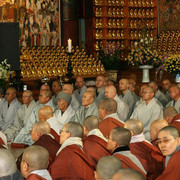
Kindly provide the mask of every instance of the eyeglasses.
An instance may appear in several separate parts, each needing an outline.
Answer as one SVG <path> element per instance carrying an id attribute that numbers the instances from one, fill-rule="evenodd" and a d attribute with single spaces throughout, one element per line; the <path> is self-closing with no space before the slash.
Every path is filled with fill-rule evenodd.
<path id="1" fill-rule="evenodd" d="M 163 139 L 161 140 L 157 140 L 156 143 L 158 145 L 163 144 L 161 143 L 166 144 L 170 141 L 175 139 Z"/>

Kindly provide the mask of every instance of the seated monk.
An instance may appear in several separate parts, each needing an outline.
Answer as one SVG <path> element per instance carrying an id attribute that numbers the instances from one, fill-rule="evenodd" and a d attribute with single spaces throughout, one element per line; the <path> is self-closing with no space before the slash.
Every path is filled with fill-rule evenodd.
<path id="1" fill-rule="evenodd" d="M 82 125 L 76 122 L 70 122 L 66 124 L 65 124 L 61 132 L 60 133 L 60 141 L 61 147 L 57 153 L 57 156 L 55 160 L 50 167 L 49 171 L 53 179 L 53 180 L 66 179 L 85 179 L 89 180 L 93 179 L 94 174 L 93 173 L 93 168 L 90 162 L 85 155 L 82 149 L 83 147 L 82 141 L 83 133 L 83 129 Z"/>
<path id="2" fill-rule="evenodd" d="M 96 171 L 94 172 L 95 174 L 95 180 L 108 180 L 112 179 L 113 175 L 120 169 L 122 168 L 122 164 L 120 160 L 117 158 L 113 156 L 104 156 L 106 157 L 102 157 L 98 162 L 96 167 Z"/>
<path id="3" fill-rule="evenodd" d="M 129 145 L 131 153 L 135 155 L 139 160 L 143 166 L 147 173 L 147 179 L 154 179 L 159 176 L 162 172 L 164 168 L 163 167 L 163 159 L 164 159 L 160 151 L 147 141 L 145 139 L 143 132 L 143 125 L 141 121 L 139 120 L 134 119 L 130 119 L 125 122 L 124 127 L 131 131 L 131 140 Z"/>
<path id="4" fill-rule="evenodd" d="M 180 178 L 180 174 L 179 170 L 180 164 L 180 137 L 179 132 L 175 127 L 171 126 L 167 126 L 160 130 L 158 137 L 157 143 L 163 155 L 166 156 L 165 169 L 163 172 L 156 180 L 179 180 Z"/>
<path id="5" fill-rule="evenodd" d="M 166 107 L 164 110 L 163 115 L 165 120 L 166 119 L 168 121 L 169 125 L 176 127 L 179 131 L 180 133 L 180 114 L 178 114 L 177 110 L 173 107 L 169 106 L 171 107 Z"/>
<path id="6" fill-rule="evenodd" d="M 112 180 L 145 180 L 145 177 L 139 172 L 134 169 L 127 168 L 125 169 L 121 168 L 123 169 L 121 169 L 116 173 L 114 175 Z"/>
<path id="7" fill-rule="evenodd" d="M 85 154 L 91 162 L 94 168 L 96 168 L 96 165 L 99 159 L 102 157 L 110 155 L 110 153 L 107 149 L 107 140 L 103 135 L 98 128 L 99 124 L 98 118 L 95 116 L 89 116 L 83 121 L 84 135 L 86 137 L 83 142 L 83 149 L 85 153 Z"/>
<path id="8" fill-rule="evenodd" d="M 29 147 L 24 151 L 21 164 L 21 171 L 22 175 L 27 179 L 25 180 L 52 180 L 52 179 L 48 171 L 47 171 L 49 155 L 48 151 L 44 147 L 36 145 Z"/>
<path id="9" fill-rule="evenodd" d="M 164 119 L 158 119 L 156 120 L 151 123 L 150 130 L 151 143 L 158 149 L 159 149 L 159 148 L 156 142 L 158 137 L 158 135 L 161 129 L 165 127 L 166 126 L 168 126 L 168 122 Z"/>
<path id="10" fill-rule="evenodd" d="M 129 147 L 129 143 L 131 139 L 131 134 L 129 130 L 122 127 L 116 127 L 110 132 L 110 136 L 109 136 L 107 145 L 107 149 L 112 152 L 113 156 L 114 156 L 121 160 L 123 169 L 124 168 L 131 168 L 136 170 L 143 174 L 144 177 L 146 177 L 146 172 L 141 163 L 137 158 L 137 157 L 133 155 L 130 151 Z"/>
<path id="11" fill-rule="evenodd" d="M 119 119 L 117 112 L 117 103 L 114 99 L 106 98 L 102 100 L 101 100 L 99 104 L 99 110 L 98 108 L 99 113 L 99 117 L 102 121 L 99 124 L 99 128 L 101 132 L 102 132 L 105 137 L 108 137 L 112 129 L 116 127 L 124 127 L 124 122 Z"/>

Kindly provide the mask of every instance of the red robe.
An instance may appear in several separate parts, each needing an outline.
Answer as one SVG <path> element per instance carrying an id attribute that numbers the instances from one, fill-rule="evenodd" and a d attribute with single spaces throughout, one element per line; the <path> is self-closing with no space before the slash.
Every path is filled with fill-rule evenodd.
<path id="1" fill-rule="evenodd" d="M 5 144 L 1 137 L 0 138 L 0 148 L 5 149 L 7 149 L 2 145 L 6 145 Z"/>
<path id="2" fill-rule="evenodd" d="M 134 162 L 126 156 L 119 154 L 115 153 L 117 154 L 113 154 L 113 156 L 114 156 L 121 160 L 122 166 L 122 168 L 130 168 L 134 169 L 138 171 L 146 178 L 146 175 Z"/>
<path id="3" fill-rule="evenodd" d="M 43 177 L 36 174 L 31 174 L 25 179 L 28 180 L 48 180 L 44 178 Z"/>
<path id="4" fill-rule="evenodd" d="M 139 160 L 143 166 L 147 173 L 147 179 L 151 179 L 153 180 L 160 175 L 163 171 L 164 167 L 163 162 L 164 162 L 164 158 L 160 151 L 155 147 L 149 143 L 145 141 L 141 141 L 143 142 L 130 143 L 129 146 L 131 153 L 135 155 Z"/>
<path id="5" fill-rule="evenodd" d="M 171 121 L 170 125 L 176 127 L 179 131 L 180 133 L 180 122 L 176 121 L 176 120 L 180 119 L 180 114 L 178 114 L 172 119 L 172 123 Z"/>
<path id="6" fill-rule="evenodd" d="M 163 172 L 162 175 L 161 175 L 155 180 L 180 180 L 180 168 L 179 170 L 180 164 L 180 150 L 177 151 L 177 152 L 173 154 L 173 155 L 170 159 L 167 165 L 167 166 Z"/>
<path id="7" fill-rule="evenodd" d="M 92 164 L 95 170 L 97 162 L 100 158 L 106 156 L 111 155 L 109 151 L 107 149 L 107 142 L 101 138 L 95 135 L 89 135 L 83 142 L 83 149 L 87 158 L 89 159 Z"/>
<path id="8" fill-rule="evenodd" d="M 94 174 L 93 169 L 91 164 L 87 158 L 84 153 L 79 146 L 75 145 L 70 145 L 66 147 L 65 147 L 58 155 L 55 160 L 50 167 L 49 171 L 51 175 L 53 180 L 58 180 L 62 179 L 64 180 L 68 179 L 81 180 L 92 180 L 94 176 Z"/>
<path id="9" fill-rule="evenodd" d="M 49 153 L 49 167 L 51 163 L 55 160 L 57 151 L 59 150 L 60 146 L 60 144 L 56 142 L 55 138 L 54 140 L 50 135 L 45 135 L 47 134 L 43 135 L 42 135 L 38 141 L 37 141 L 32 145 L 39 145 L 47 149 Z"/>
<path id="10" fill-rule="evenodd" d="M 102 133 L 105 137 L 108 137 L 112 129 L 113 129 L 117 127 L 124 127 L 124 124 L 122 123 L 118 120 L 114 118 L 110 117 L 109 117 L 107 118 L 106 118 L 102 121 L 99 123 L 99 128 Z"/>
<path id="11" fill-rule="evenodd" d="M 58 143 L 60 142 L 60 135 L 56 133 L 56 131 L 55 130 L 51 128 L 51 134 Z"/>

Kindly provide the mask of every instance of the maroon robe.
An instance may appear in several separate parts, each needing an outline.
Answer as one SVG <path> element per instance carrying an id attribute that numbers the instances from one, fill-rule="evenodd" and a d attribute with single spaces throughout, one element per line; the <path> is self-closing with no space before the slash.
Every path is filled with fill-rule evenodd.
<path id="1" fill-rule="evenodd" d="M 48 180 L 44 178 L 43 177 L 36 174 L 31 174 L 25 179 L 28 180 Z"/>
<path id="2" fill-rule="evenodd" d="M 52 164 L 49 169 L 49 171 L 51 175 L 53 180 L 58 180 L 62 179 L 64 180 L 68 179 L 79 180 L 93 180 L 94 175 L 93 168 L 90 162 L 87 158 L 84 153 L 80 147 L 74 144 L 75 145 L 70 145 L 64 148 L 58 155 L 55 160 Z"/>
<path id="3" fill-rule="evenodd" d="M 49 153 L 49 167 L 54 160 L 55 160 L 57 151 L 59 150 L 60 146 L 60 144 L 55 141 L 57 140 L 53 139 L 50 135 L 48 135 L 45 134 L 41 136 L 38 141 L 37 141 L 32 145 L 38 145 L 43 147 L 47 149 Z"/>
<path id="4" fill-rule="evenodd" d="M 180 122 L 176 121 L 176 120 L 180 119 L 180 114 L 178 114 L 172 119 L 172 123 L 171 121 L 170 125 L 176 127 L 180 133 Z"/>
<path id="5" fill-rule="evenodd" d="M 97 162 L 100 158 L 106 156 L 111 155 L 109 151 L 107 149 L 107 142 L 101 138 L 95 135 L 89 135 L 83 142 L 83 149 L 87 158 L 89 159 L 92 164 L 95 170 Z"/>
<path id="6" fill-rule="evenodd" d="M 180 180 L 180 168 L 179 170 L 180 164 L 180 150 L 177 151 L 177 152 L 173 154 L 168 163 L 167 166 L 163 172 L 156 180 Z"/>
<path id="7" fill-rule="evenodd" d="M 143 142 L 130 143 L 129 146 L 131 153 L 135 155 L 139 160 L 143 166 L 147 173 L 147 179 L 149 179 L 153 180 L 160 175 L 163 171 L 164 167 L 163 162 L 164 162 L 164 158 L 160 151 L 155 147 L 149 143 L 145 141 L 141 141 Z"/>
<path id="8" fill-rule="evenodd" d="M 0 150 L 2 148 L 3 149 L 7 149 L 2 145 L 6 145 L 5 144 L 1 137 L 0 138 Z"/>
<path id="9" fill-rule="evenodd" d="M 131 168 L 137 170 L 139 172 L 146 178 L 146 175 L 134 162 L 126 156 L 119 154 L 115 153 L 117 154 L 113 154 L 113 156 L 114 156 L 121 160 L 122 166 L 122 168 Z"/>
<path id="10" fill-rule="evenodd" d="M 106 118 L 99 123 L 99 128 L 102 133 L 105 137 L 108 137 L 112 129 L 116 128 L 117 127 L 124 127 L 124 124 L 118 120 L 114 118 L 110 117 L 109 117 L 107 118 Z"/>
<path id="11" fill-rule="evenodd" d="M 56 131 L 55 130 L 51 128 L 51 134 L 58 143 L 60 142 L 60 135 L 56 133 Z"/>

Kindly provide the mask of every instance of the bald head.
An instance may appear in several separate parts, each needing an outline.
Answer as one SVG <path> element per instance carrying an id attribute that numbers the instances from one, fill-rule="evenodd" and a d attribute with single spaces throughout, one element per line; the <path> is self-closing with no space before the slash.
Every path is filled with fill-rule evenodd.
<path id="1" fill-rule="evenodd" d="M 8 88 L 6 92 L 5 97 L 8 102 L 8 104 L 11 104 L 14 99 L 15 99 L 16 95 L 16 89 L 12 87 Z"/>
<path id="2" fill-rule="evenodd" d="M 85 118 L 83 122 L 83 126 L 86 126 L 89 131 L 93 130 L 94 129 L 98 129 L 99 127 L 99 122 L 97 117 L 95 116 L 89 116 Z"/>
<path id="3" fill-rule="evenodd" d="M 153 121 L 150 128 L 150 132 L 151 140 L 156 140 L 158 136 L 158 134 L 162 128 L 165 128 L 163 127 L 168 126 L 168 122 L 164 119 L 158 119 L 154 121 Z"/>
<path id="4" fill-rule="evenodd" d="M 106 99 L 101 100 L 99 104 L 99 108 L 101 108 L 106 109 L 108 114 L 116 113 L 117 111 L 117 102 L 113 99 L 109 98 L 111 99 L 108 98 L 104 98 Z"/>
<path id="5" fill-rule="evenodd" d="M 95 98 L 96 90 L 94 87 L 88 87 L 86 90 L 86 92 L 92 92 L 94 95 Z"/>
<path id="6" fill-rule="evenodd" d="M 117 92 L 116 88 L 113 86 L 106 86 L 105 89 L 105 96 L 106 98 L 110 98 L 114 99 L 115 95 L 116 97 Z"/>
<path id="7" fill-rule="evenodd" d="M 24 91 L 22 96 L 23 104 L 24 104 L 28 107 L 33 99 L 33 96 L 32 91 L 28 90 Z"/>
<path id="8" fill-rule="evenodd" d="M 114 175 L 112 180 L 145 180 L 144 176 L 139 172 L 134 169 L 126 168 L 125 169 L 121 169 L 116 173 Z"/>
<path id="9" fill-rule="evenodd" d="M 64 125 L 64 126 L 67 132 L 68 131 L 71 135 L 71 137 L 77 137 L 82 138 L 83 134 L 83 128 L 81 124 L 76 122 L 70 122 Z"/>
<path id="10" fill-rule="evenodd" d="M 31 146 L 26 149 L 25 150 L 23 154 L 22 161 L 23 162 L 27 163 L 29 167 L 29 172 L 36 170 L 45 169 L 47 169 L 48 166 L 49 154 L 48 150 L 41 146 L 36 145 L 32 145 L 34 146 Z"/>
<path id="11" fill-rule="evenodd" d="M 74 88 L 72 84 L 64 84 L 63 87 L 63 92 L 67 93 L 71 95 L 73 94 Z"/>
<path id="12" fill-rule="evenodd" d="M 169 94 L 171 98 L 172 99 L 176 101 L 179 99 L 180 95 L 180 88 L 176 85 L 172 85 L 170 89 L 169 90 Z"/>
<path id="13" fill-rule="evenodd" d="M 167 123 L 171 123 L 173 118 L 178 114 L 177 110 L 173 107 L 169 106 L 171 107 L 166 107 L 163 112 L 164 119 L 165 119 L 169 122 Z"/>
<path id="14" fill-rule="evenodd" d="M 7 176 L 12 174 L 16 172 L 17 169 L 15 161 L 13 156 L 8 150 L 4 149 L 0 149 L 0 177 Z"/>
<path id="15" fill-rule="evenodd" d="M 129 89 L 129 83 L 128 79 L 121 79 L 119 82 L 119 87 L 120 91 L 124 92 L 122 93 L 125 94 Z"/>
<path id="16" fill-rule="evenodd" d="M 50 86 L 47 84 L 42 84 L 40 90 L 40 91 L 45 90 L 49 90 L 50 92 Z"/>
<path id="17" fill-rule="evenodd" d="M 47 105 L 43 106 L 39 109 L 38 114 L 39 121 L 45 121 L 52 117 L 53 117 L 53 109 L 49 106 L 45 106 Z"/>
<path id="18" fill-rule="evenodd" d="M 179 133 L 178 129 L 172 126 L 167 126 L 163 128 L 160 130 L 160 132 L 164 131 L 169 132 L 171 136 L 175 138 L 180 137 L 180 133 Z"/>
<path id="19" fill-rule="evenodd" d="M 122 168 L 122 164 L 120 160 L 117 158 L 113 156 L 105 156 L 107 157 L 102 157 L 98 162 L 96 167 L 96 171 L 95 175 L 97 179 L 106 180 L 112 179 L 113 175 L 120 169 Z"/>
<path id="20" fill-rule="evenodd" d="M 51 130 L 51 128 L 48 122 L 45 122 L 40 121 L 36 122 L 33 126 L 33 127 L 36 132 L 40 132 L 42 136 L 43 135 L 46 134 L 50 134 Z"/>
<path id="21" fill-rule="evenodd" d="M 130 119 L 126 121 L 124 125 L 124 129 L 125 128 L 129 130 L 133 133 L 133 137 L 135 135 L 138 135 L 142 133 L 143 131 L 143 125 L 141 121 L 136 119 Z"/>
<path id="22" fill-rule="evenodd" d="M 117 141 L 116 142 L 118 146 L 119 147 L 128 146 L 130 142 L 131 138 L 131 133 L 128 129 L 121 127 L 117 127 L 113 129 L 110 134 L 112 138 L 113 141 Z"/>
<path id="23" fill-rule="evenodd" d="M 79 76 L 79 77 L 76 78 L 76 83 L 75 84 L 78 89 L 80 89 L 85 85 L 84 78 Z"/>

